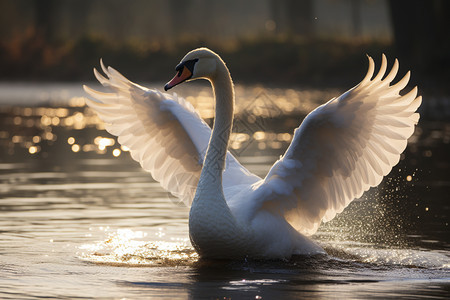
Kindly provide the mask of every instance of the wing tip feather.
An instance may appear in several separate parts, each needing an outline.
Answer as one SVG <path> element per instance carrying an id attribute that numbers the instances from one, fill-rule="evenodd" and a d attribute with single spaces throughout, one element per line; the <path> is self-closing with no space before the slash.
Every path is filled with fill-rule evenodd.
<path id="1" fill-rule="evenodd" d="M 83 90 L 91 96 L 95 98 L 97 98 L 92 94 L 96 94 L 94 93 L 97 92 L 88 86 L 83 84 Z"/>
<path id="2" fill-rule="evenodd" d="M 365 76 L 358 86 L 361 86 L 365 84 L 370 81 L 373 75 L 374 71 L 374 62 L 372 58 L 372 57 L 367 54 L 366 55 L 369 62 L 368 70 Z"/>
<path id="3" fill-rule="evenodd" d="M 107 75 L 109 78 L 110 76 L 110 74 L 108 72 L 106 67 L 105 66 L 102 58 L 100 58 L 100 65 L 102 69 L 106 76 Z"/>
<path id="4" fill-rule="evenodd" d="M 372 80 L 374 83 L 380 81 L 381 83 L 381 80 L 385 74 L 387 69 L 387 59 L 383 52 L 382 56 L 382 60 L 380 68 L 375 78 Z"/>

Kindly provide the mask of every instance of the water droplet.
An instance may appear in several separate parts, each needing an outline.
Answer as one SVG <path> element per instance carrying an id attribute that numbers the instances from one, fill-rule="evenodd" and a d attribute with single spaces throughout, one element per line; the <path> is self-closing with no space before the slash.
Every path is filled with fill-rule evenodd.
<path id="1" fill-rule="evenodd" d="M 35 143 L 39 143 L 41 141 L 41 137 L 39 136 L 33 136 L 32 141 Z"/>
<path id="2" fill-rule="evenodd" d="M 22 122 L 22 118 L 19 116 L 15 116 L 17 117 L 14 117 L 13 121 L 14 125 L 20 125 Z"/>
<path id="3" fill-rule="evenodd" d="M 80 146 L 77 144 L 73 144 L 71 148 L 72 151 L 75 152 L 75 153 L 80 151 Z"/>
<path id="4" fill-rule="evenodd" d="M 34 154 L 38 152 L 38 148 L 36 146 L 32 146 L 28 148 L 28 150 L 30 154 Z"/>
<path id="5" fill-rule="evenodd" d="M 121 150 L 119 149 L 114 149 L 112 153 L 114 157 L 116 157 L 120 156 L 121 152 Z"/>

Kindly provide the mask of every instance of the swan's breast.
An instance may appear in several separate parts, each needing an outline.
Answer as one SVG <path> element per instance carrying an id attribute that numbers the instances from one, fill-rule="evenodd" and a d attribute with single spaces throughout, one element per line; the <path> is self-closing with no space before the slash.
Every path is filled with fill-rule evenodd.
<path id="1" fill-rule="evenodd" d="M 217 205 L 208 205 L 194 201 L 189 214 L 189 233 L 191 242 L 196 251 L 203 257 L 216 258 L 222 258 L 243 257 L 247 255 L 248 243 L 248 230 L 243 226 L 238 224 L 227 206 L 219 203 L 221 201 L 213 202 Z"/>

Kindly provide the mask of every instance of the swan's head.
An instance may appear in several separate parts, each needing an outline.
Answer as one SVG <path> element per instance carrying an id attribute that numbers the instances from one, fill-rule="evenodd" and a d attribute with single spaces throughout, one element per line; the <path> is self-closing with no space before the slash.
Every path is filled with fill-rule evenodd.
<path id="1" fill-rule="evenodd" d="M 217 68 L 217 62 L 222 60 L 217 54 L 210 50 L 206 48 L 200 48 L 191 51 L 186 55 L 176 67 L 175 70 L 178 72 L 172 80 L 167 83 L 164 87 L 165 91 L 183 82 L 198 79 L 205 79 L 209 80 L 215 76 Z"/>

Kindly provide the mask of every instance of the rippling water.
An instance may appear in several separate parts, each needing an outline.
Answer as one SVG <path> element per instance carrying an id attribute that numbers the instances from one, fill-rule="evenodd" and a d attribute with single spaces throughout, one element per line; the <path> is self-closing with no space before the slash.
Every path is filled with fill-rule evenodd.
<path id="1" fill-rule="evenodd" d="M 450 182 L 450 121 L 422 120 L 400 162 L 380 186 L 353 203 L 333 221 L 323 225 L 314 237 L 327 251 L 329 255 L 317 257 L 295 257 L 288 261 L 257 261 L 209 262 L 199 261 L 189 242 L 187 224 L 188 208 L 179 204 L 130 158 L 126 149 L 119 146 L 114 138 L 107 134 L 94 114 L 83 106 L 82 93 L 77 85 L 54 86 L 50 89 L 30 88 L 21 94 L 20 87 L 2 85 L 1 90 L 0 123 L 0 297 L 13 299 L 30 297 L 107 298 L 229 299 L 352 298 L 414 298 L 425 297 L 446 298 L 450 292 L 449 202 Z M 240 86 L 237 90 L 238 97 L 235 133 L 231 144 L 232 150 L 251 171 L 263 176 L 290 142 L 292 132 L 306 113 L 324 100 L 336 95 L 338 91 L 295 90 L 248 88 Z M 212 115 L 211 93 L 207 87 L 191 87 L 187 85 L 179 94 L 188 95 L 205 119 Z M 22 99 L 22 106 L 11 106 L 16 99 Z"/>

